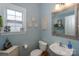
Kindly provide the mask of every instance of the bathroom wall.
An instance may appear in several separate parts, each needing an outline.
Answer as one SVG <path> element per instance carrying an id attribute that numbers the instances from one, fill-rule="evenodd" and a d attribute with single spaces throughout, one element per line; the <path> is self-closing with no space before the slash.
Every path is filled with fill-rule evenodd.
<path id="1" fill-rule="evenodd" d="M 6 35 L 2 35 L 2 37 L 0 37 L 0 42 L 2 42 L 3 44 L 3 40 L 4 41 L 6 37 L 8 37 L 10 41 L 11 41 L 13 45 L 17 45 L 21 47 L 20 51 L 20 55 L 29 55 L 29 54 L 33 49 L 38 48 L 38 39 L 39 41 L 41 37 L 40 36 L 40 15 L 39 8 L 39 4 L 36 4 L 32 3 L 34 4 L 26 3 L 27 4 L 21 3 L 20 4 L 18 3 L 13 4 L 19 6 L 26 8 L 26 21 L 27 23 L 33 18 L 31 17 L 35 17 L 37 21 L 38 27 L 33 27 L 29 28 L 28 25 L 29 24 L 26 25 L 27 29 L 26 28 L 27 31 L 25 33 L 21 34 L 16 34 Z M 28 46 L 28 48 L 26 49 L 22 48 L 21 46 L 25 45 L 23 44 L 27 44 Z M 2 43 L 0 43 L 0 44 L 1 44 Z"/>
<path id="2" fill-rule="evenodd" d="M 28 3 L 25 4 L 23 3 L 18 4 L 20 3 L 16 4 L 18 3 L 13 4 L 19 6 L 26 8 L 26 17 L 27 23 L 29 22 L 27 21 L 30 21 L 32 17 L 36 17 L 38 25 L 38 27 L 34 27 L 30 28 L 29 29 L 28 24 L 26 26 L 27 26 L 27 31 L 23 34 L 19 34 L 5 35 L 0 36 L 0 47 L 2 47 L 2 43 L 3 43 L 6 37 L 8 37 L 10 41 L 11 41 L 13 45 L 23 46 L 25 44 L 29 45 L 28 46 L 28 48 L 27 49 L 21 48 L 20 51 L 20 55 L 29 55 L 29 54 L 31 51 L 32 50 L 36 48 L 38 48 L 38 40 L 42 39 L 43 40 L 47 42 L 48 44 L 49 45 L 53 43 L 53 42 L 57 42 L 61 41 L 66 44 L 68 44 L 66 43 L 70 40 L 72 42 L 73 48 L 75 48 L 77 51 L 77 55 L 79 55 L 79 45 L 78 47 L 79 41 L 77 40 L 73 40 L 60 37 L 54 36 L 53 37 L 51 30 L 52 32 L 51 26 L 52 22 L 51 24 L 52 20 L 52 13 L 51 13 L 54 6 L 55 5 L 50 3 L 50 4 L 45 3 L 45 4 Z M 40 26 L 42 22 L 42 19 L 43 21 L 45 16 L 48 17 L 48 28 L 45 30 L 39 29 L 42 27 Z"/>
<path id="3" fill-rule="evenodd" d="M 78 40 L 74 40 L 60 37 L 54 36 L 52 34 L 52 30 L 54 29 L 51 29 L 52 25 L 52 9 L 53 9 L 55 4 L 49 3 L 51 4 L 46 3 L 45 4 L 41 4 L 41 8 L 40 6 L 41 12 L 41 24 L 43 19 L 44 20 L 43 18 L 46 17 L 48 18 L 48 28 L 46 30 L 42 30 L 42 27 L 41 30 L 41 34 L 42 40 L 46 41 L 49 45 L 53 43 L 54 42 L 60 42 L 60 41 L 66 44 L 69 42 L 67 41 L 71 41 L 74 49 L 76 49 L 76 55 L 78 55 L 79 57 L 79 48 L 78 44 L 79 46 L 79 41 Z"/>

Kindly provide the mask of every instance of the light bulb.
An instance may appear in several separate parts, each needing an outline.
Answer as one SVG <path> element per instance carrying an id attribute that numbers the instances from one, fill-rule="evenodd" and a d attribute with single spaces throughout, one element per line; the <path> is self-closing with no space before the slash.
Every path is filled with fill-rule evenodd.
<path id="1" fill-rule="evenodd" d="M 60 7 L 60 5 L 58 4 L 56 4 L 55 8 L 57 11 Z"/>
<path id="2" fill-rule="evenodd" d="M 65 3 L 66 8 L 67 7 L 69 7 L 75 4 L 72 3 Z"/>
<path id="3" fill-rule="evenodd" d="M 64 5 L 58 4 L 56 4 L 55 9 L 57 11 L 61 11 L 62 10 Z"/>

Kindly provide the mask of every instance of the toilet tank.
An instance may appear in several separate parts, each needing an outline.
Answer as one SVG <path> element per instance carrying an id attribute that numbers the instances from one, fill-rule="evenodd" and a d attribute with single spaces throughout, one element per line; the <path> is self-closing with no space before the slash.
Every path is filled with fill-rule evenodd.
<path id="1" fill-rule="evenodd" d="M 45 51 L 47 48 L 47 43 L 43 41 L 39 41 L 39 46 L 40 50 Z"/>

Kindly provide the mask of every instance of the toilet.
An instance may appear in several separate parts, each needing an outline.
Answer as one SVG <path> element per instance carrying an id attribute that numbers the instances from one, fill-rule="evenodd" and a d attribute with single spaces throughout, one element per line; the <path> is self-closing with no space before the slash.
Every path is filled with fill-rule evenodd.
<path id="1" fill-rule="evenodd" d="M 30 54 L 32 56 L 40 56 L 45 50 L 46 52 L 47 47 L 47 43 L 43 41 L 39 41 L 39 49 L 37 49 L 33 50 Z"/>

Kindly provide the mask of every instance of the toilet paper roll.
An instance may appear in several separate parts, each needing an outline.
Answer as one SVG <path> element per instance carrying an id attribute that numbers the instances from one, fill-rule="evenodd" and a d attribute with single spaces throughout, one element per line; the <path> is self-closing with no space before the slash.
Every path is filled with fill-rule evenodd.
<path id="1" fill-rule="evenodd" d="M 27 44 L 24 44 L 24 48 L 26 49 L 28 47 Z"/>

